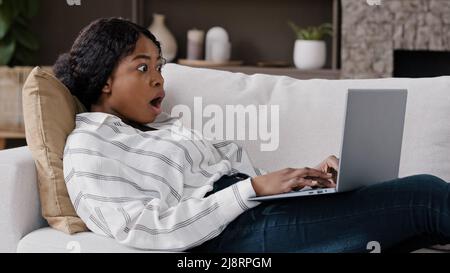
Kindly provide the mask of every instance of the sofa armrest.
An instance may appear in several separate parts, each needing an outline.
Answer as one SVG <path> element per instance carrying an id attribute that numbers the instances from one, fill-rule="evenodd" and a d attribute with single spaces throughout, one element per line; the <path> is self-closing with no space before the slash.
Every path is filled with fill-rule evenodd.
<path id="1" fill-rule="evenodd" d="M 15 252 L 18 244 L 19 240 L 32 231 L 47 225 L 41 215 L 35 163 L 27 146 L 18 148 L 0 151 L 0 252 Z"/>

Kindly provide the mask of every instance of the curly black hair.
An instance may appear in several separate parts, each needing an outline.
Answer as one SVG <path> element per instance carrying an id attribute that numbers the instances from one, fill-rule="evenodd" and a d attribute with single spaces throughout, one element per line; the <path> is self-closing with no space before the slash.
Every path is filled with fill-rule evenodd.
<path id="1" fill-rule="evenodd" d="M 82 30 L 74 42 L 69 52 L 60 55 L 53 66 L 53 71 L 55 75 L 86 108 L 89 112 L 91 105 L 96 103 L 101 95 L 101 91 L 110 76 L 120 61 L 134 51 L 138 38 L 142 35 L 150 39 L 157 47 L 161 56 L 161 45 L 149 30 L 132 22 L 119 17 L 97 19 L 91 23 Z"/>

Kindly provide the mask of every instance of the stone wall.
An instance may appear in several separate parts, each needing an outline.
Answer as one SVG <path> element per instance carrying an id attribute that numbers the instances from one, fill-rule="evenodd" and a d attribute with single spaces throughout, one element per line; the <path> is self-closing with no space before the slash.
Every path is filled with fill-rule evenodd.
<path id="1" fill-rule="evenodd" d="M 366 0 L 341 0 L 342 8 L 342 44 L 341 65 L 343 78 L 368 78 L 391 77 L 393 70 L 393 53 L 394 49 L 423 50 L 450 51 L 450 0 L 381 0 L 379 5 L 369 5 Z"/>

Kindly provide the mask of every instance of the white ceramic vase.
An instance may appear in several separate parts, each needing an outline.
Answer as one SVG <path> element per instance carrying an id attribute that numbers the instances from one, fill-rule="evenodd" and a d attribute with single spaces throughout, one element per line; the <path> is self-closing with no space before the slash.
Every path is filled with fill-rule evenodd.
<path id="1" fill-rule="evenodd" d="M 174 36 L 165 24 L 165 15 L 159 14 L 153 14 L 153 21 L 150 27 L 149 26 L 149 31 L 153 34 L 160 43 L 163 57 L 169 62 L 175 59 L 177 52 L 178 47 L 176 40 Z"/>
<path id="2" fill-rule="evenodd" d="M 318 69 L 322 68 L 325 64 L 326 60 L 326 45 L 324 41 L 318 40 L 301 40 L 299 39 L 295 41 L 294 52 L 294 62 L 295 66 L 299 69 Z"/>
<path id="3" fill-rule="evenodd" d="M 213 27 L 209 29 L 206 35 L 205 58 L 207 61 L 216 62 L 225 62 L 229 61 L 231 54 L 231 44 L 229 40 L 229 36 L 227 32 L 224 28 L 220 27 Z"/>

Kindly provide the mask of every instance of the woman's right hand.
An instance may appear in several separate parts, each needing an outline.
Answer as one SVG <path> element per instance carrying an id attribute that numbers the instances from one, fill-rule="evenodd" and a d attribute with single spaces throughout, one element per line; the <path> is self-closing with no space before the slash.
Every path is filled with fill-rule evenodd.
<path id="1" fill-rule="evenodd" d="M 296 189 L 300 189 L 306 186 L 317 187 L 335 187 L 334 183 L 330 182 L 332 175 L 316 169 L 306 167 L 304 168 L 288 168 L 252 178 L 251 182 L 257 196 L 270 195 L 289 192 Z"/>

